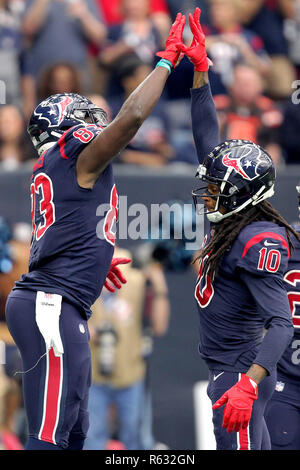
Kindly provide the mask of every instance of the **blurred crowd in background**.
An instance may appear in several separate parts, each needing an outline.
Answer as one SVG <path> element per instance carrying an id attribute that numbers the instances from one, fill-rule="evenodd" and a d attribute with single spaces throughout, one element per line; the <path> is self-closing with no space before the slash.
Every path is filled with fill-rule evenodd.
<path id="1" fill-rule="evenodd" d="M 205 33 L 208 53 L 214 64 L 209 71 L 211 87 L 219 119 L 221 139 L 242 138 L 252 140 L 268 150 L 277 167 L 300 163 L 300 47 L 300 0 L 0 0 L 0 172 L 16 171 L 24 165 L 33 165 L 37 156 L 26 132 L 27 122 L 36 105 L 42 100 L 55 93 L 70 92 L 83 94 L 107 111 L 111 120 L 115 117 L 125 99 L 151 71 L 158 60 L 155 53 L 163 49 L 170 26 L 179 10 L 187 15 L 198 5 L 202 10 L 201 22 Z M 127 275 L 139 289 L 129 287 L 118 294 L 105 293 L 94 307 L 95 313 L 91 328 L 94 374 L 91 392 L 91 425 L 87 448 L 159 448 L 152 433 L 151 388 L 149 384 L 149 359 L 151 355 L 153 337 L 165 334 L 168 328 L 169 312 L 168 288 L 164 276 L 165 261 L 158 257 L 145 266 L 127 268 Z M 156 168 L 174 165 L 194 165 L 198 163 L 191 130 L 190 107 L 190 91 L 193 79 L 193 65 L 184 57 L 177 69 L 170 75 L 162 98 L 131 142 L 115 160 L 118 165 L 137 165 Z M 16 279 L 27 270 L 31 233 L 31 228 L 25 224 L 16 224 L 11 230 L 0 216 L 0 449 L 22 449 L 27 435 L 21 389 L 22 369 L 18 352 L 7 330 L 4 319 L 5 300 Z M 192 40 L 188 24 L 183 35 L 187 45 Z M 4 344 L 5 363 L 1 366 L 1 356 Z"/>
<path id="2" fill-rule="evenodd" d="M 10 171 L 17 169 L 22 163 L 35 158 L 35 152 L 26 134 L 26 124 L 36 104 L 53 93 L 74 92 L 86 95 L 107 110 L 111 119 L 116 115 L 125 99 L 150 72 L 158 59 L 154 54 L 163 48 L 170 26 L 179 10 L 187 15 L 198 5 L 202 10 L 201 20 L 206 36 L 208 54 L 214 64 L 210 71 L 211 86 L 219 116 L 222 139 L 243 137 L 263 145 L 269 152 L 277 166 L 298 163 L 300 142 L 297 131 L 300 115 L 298 92 L 300 69 L 300 0 L 22 0 L 0 0 L 0 67 L 1 101 L 5 92 L 5 104 L 0 105 L 0 169 Z M 165 91 L 159 103 L 133 140 L 117 159 L 115 163 L 158 167 L 178 163 L 197 164 L 190 123 L 190 89 L 192 85 L 193 65 L 185 58 L 169 78 Z M 185 43 L 190 44 L 191 34 L 187 24 L 184 34 Z"/>

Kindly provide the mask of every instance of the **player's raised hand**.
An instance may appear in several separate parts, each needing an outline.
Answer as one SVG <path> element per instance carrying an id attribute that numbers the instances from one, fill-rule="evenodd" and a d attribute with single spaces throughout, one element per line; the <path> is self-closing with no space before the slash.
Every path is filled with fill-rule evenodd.
<path id="1" fill-rule="evenodd" d="M 256 382 L 247 375 L 242 375 L 241 380 L 224 393 L 216 403 L 212 407 L 214 410 L 219 408 L 224 405 L 225 405 L 223 416 L 223 422 L 222 426 L 230 433 L 237 432 L 248 427 L 252 412 L 253 403 L 258 397 L 258 386 Z"/>
<path id="2" fill-rule="evenodd" d="M 181 52 L 178 48 L 178 44 L 182 44 L 182 40 L 183 32 L 185 26 L 186 18 L 182 13 L 178 13 L 175 20 L 170 29 L 169 35 L 166 41 L 166 46 L 164 51 L 160 51 L 156 53 L 156 55 L 171 62 L 172 66 L 175 67 L 179 59 Z"/>
<path id="3" fill-rule="evenodd" d="M 113 258 L 105 281 L 104 286 L 111 292 L 115 292 L 115 287 L 119 290 L 122 286 L 122 284 L 126 284 L 127 281 L 123 275 L 121 271 L 117 266 L 120 264 L 128 264 L 132 260 L 128 258 Z"/>
<path id="4" fill-rule="evenodd" d="M 191 31 L 193 35 L 193 39 L 190 47 L 183 44 L 180 44 L 177 46 L 181 52 L 185 53 L 190 60 L 194 65 L 194 70 L 196 71 L 203 72 L 208 71 L 209 67 L 213 63 L 207 57 L 205 42 L 205 36 L 203 32 L 202 27 L 200 23 L 201 10 L 197 7 L 195 10 L 193 15 L 189 13 L 189 22 Z"/>

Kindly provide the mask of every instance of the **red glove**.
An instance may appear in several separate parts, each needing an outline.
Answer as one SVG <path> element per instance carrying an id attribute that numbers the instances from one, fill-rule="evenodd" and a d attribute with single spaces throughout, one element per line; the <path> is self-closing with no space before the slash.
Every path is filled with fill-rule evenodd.
<path id="1" fill-rule="evenodd" d="M 193 15 L 189 13 L 189 22 L 191 31 L 193 34 L 193 40 L 189 48 L 183 44 L 178 45 L 178 47 L 182 52 L 186 54 L 195 67 L 194 70 L 201 72 L 208 71 L 209 67 L 212 63 L 207 57 L 206 49 L 205 44 L 205 36 L 202 29 L 200 22 L 201 11 L 200 8 L 196 8 Z"/>
<path id="2" fill-rule="evenodd" d="M 222 395 L 220 399 L 213 405 L 212 409 L 217 409 L 226 404 L 223 416 L 223 422 L 222 426 L 230 433 L 234 431 L 237 432 L 248 427 L 252 412 L 253 401 L 258 398 L 258 386 L 256 382 L 247 375 L 243 374 L 239 382 L 237 383 Z"/>
<path id="3" fill-rule="evenodd" d="M 166 41 L 166 47 L 164 51 L 160 51 L 155 54 L 160 57 L 169 61 L 175 67 L 179 59 L 181 52 L 178 48 L 178 44 L 182 44 L 182 40 L 183 30 L 185 26 L 186 19 L 185 15 L 178 13 L 175 20 L 170 29 L 169 35 Z"/>
<path id="4" fill-rule="evenodd" d="M 130 260 L 132 259 L 124 258 L 113 258 L 104 285 L 110 292 L 115 292 L 115 290 L 114 285 L 119 290 L 122 286 L 121 282 L 122 283 L 124 284 L 128 282 L 127 281 L 124 277 L 121 271 L 117 266 L 117 265 L 122 264 L 126 264 L 132 261 Z M 109 279 L 112 283 L 112 284 L 108 282 Z"/>

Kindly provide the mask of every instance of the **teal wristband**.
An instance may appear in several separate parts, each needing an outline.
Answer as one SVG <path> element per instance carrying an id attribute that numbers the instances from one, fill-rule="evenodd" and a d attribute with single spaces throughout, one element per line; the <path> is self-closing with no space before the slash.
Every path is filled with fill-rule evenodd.
<path id="1" fill-rule="evenodd" d="M 169 71 L 169 73 L 170 75 L 173 69 L 173 66 L 171 62 L 165 59 L 161 59 L 156 65 L 156 67 L 161 66 L 165 68 Z"/>

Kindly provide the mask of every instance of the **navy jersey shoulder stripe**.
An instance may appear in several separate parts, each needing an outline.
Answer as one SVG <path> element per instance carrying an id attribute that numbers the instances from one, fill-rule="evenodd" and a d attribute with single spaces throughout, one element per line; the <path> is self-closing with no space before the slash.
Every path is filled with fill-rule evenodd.
<path id="1" fill-rule="evenodd" d="M 65 143 L 66 145 L 65 139 L 67 134 L 75 127 L 77 127 L 78 126 L 74 126 L 68 129 L 64 133 L 60 138 L 57 143 L 58 143 L 60 153 L 61 157 L 65 159 L 69 159 L 65 152 Z"/>
<path id="2" fill-rule="evenodd" d="M 263 239 L 268 238 L 269 238 L 281 241 L 283 246 L 287 249 L 288 255 L 289 258 L 290 256 L 290 251 L 289 246 L 286 239 L 282 236 L 273 232 L 263 232 L 254 236 L 249 240 L 248 241 L 245 246 L 242 254 L 242 258 L 244 258 L 251 247 L 256 244 L 260 243 Z"/>

